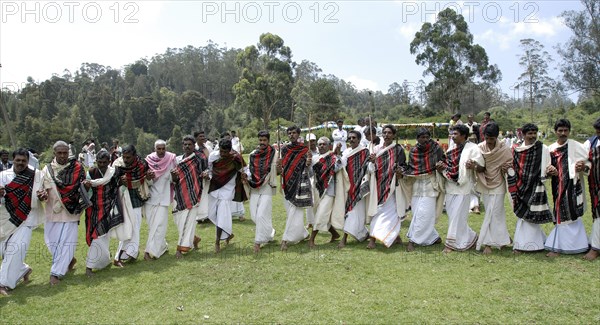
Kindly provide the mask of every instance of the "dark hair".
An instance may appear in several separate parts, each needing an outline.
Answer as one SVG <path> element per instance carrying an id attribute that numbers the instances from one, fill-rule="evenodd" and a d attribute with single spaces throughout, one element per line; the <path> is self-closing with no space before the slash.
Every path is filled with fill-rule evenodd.
<path id="1" fill-rule="evenodd" d="M 232 144 L 230 139 L 226 139 L 224 138 L 219 141 L 219 149 L 230 150 L 232 149 Z"/>
<path id="2" fill-rule="evenodd" d="M 375 126 L 374 126 L 369 127 L 371 128 L 367 127 L 364 132 L 365 135 L 368 134 L 372 133 L 374 137 L 375 135 L 376 137 L 377 131 L 377 130 Z"/>
<path id="3" fill-rule="evenodd" d="M 365 119 L 361 117 L 361 119 L 360 117 L 357 121 L 357 124 L 365 123 Z"/>
<path id="4" fill-rule="evenodd" d="M 560 119 L 558 120 L 557 120 L 554 126 L 554 131 L 556 132 L 559 127 L 564 127 L 568 128 L 569 132 L 571 129 L 571 124 L 569 120 L 565 119 Z"/>
<path id="5" fill-rule="evenodd" d="M 12 154 L 13 159 L 18 155 L 22 156 L 26 156 L 29 161 L 29 159 L 30 155 L 28 150 L 25 148 L 19 148 L 15 150 L 14 150 Z M 1 152 L 0 150 L 0 154 L 4 154 L 4 153 L 8 154 L 8 151 L 4 150 L 2 150 Z"/>
<path id="6" fill-rule="evenodd" d="M 229 131 L 232 133 L 230 134 L 234 134 L 237 132 L 234 130 Z"/>
<path id="7" fill-rule="evenodd" d="M 136 155 L 137 153 L 137 151 L 134 145 L 130 144 L 122 148 L 122 154 L 131 153 L 132 155 Z"/>
<path id="8" fill-rule="evenodd" d="M 350 130 L 352 131 L 348 131 L 348 135 L 353 134 L 355 134 L 360 141 L 362 136 L 361 133 L 361 132 L 354 130 Z"/>
<path id="9" fill-rule="evenodd" d="M 593 127 L 596 129 L 600 129 L 600 118 L 599 118 L 594 122 Z"/>
<path id="10" fill-rule="evenodd" d="M 456 117 L 459 119 L 460 119 L 462 115 L 459 113 L 457 113 L 453 116 Z"/>
<path id="11" fill-rule="evenodd" d="M 451 129 L 455 131 L 456 131 L 460 134 L 466 137 L 468 137 L 469 133 L 469 130 L 467 126 L 463 124 L 458 124 L 460 125 L 456 125 Z"/>
<path id="12" fill-rule="evenodd" d="M 484 136 L 486 135 L 492 137 L 498 137 L 499 133 L 499 128 L 497 124 L 493 122 L 491 122 L 486 125 L 483 134 L 484 132 Z"/>
<path id="13" fill-rule="evenodd" d="M 295 125 L 293 125 L 291 126 L 286 129 L 286 133 L 290 132 L 291 131 L 296 131 L 299 135 L 301 132 L 301 131 L 299 127 Z"/>
<path id="14" fill-rule="evenodd" d="M 394 135 L 396 135 L 397 131 L 393 125 L 389 124 L 384 126 L 383 126 L 382 130 L 386 129 L 387 128 L 391 130 Z"/>
<path id="15" fill-rule="evenodd" d="M 9 154 L 9 152 L 7 150 L 3 149 L 1 150 L 0 151 L 0 155 L 5 154 Z"/>
<path id="16" fill-rule="evenodd" d="M 194 143 L 196 142 L 195 138 L 191 135 L 185 135 L 182 140 L 182 143 L 186 141 L 192 141 L 190 142 Z"/>
<path id="17" fill-rule="evenodd" d="M 221 134 L 221 139 L 226 137 L 227 136 L 231 137 L 230 133 L 229 132 L 225 132 Z"/>
<path id="18" fill-rule="evenodd" d="M 265 130 L 262 130 L 258 132 L 258 136 L 259 138 L 262 137 L 266 137 L 269 141 L 270 139 L 270 134 L 269 132 Z"/>
<path id="19" fill-rule="evenodd" d="M 102 149 L 102 150 L 99 151 L 96 156 L 96 160 L 104 159 L 104 158 L 109 160 L 110 162 L 110 155 L 108 151 Z"/>
<path id="20" fill-rule="evenodd" d="M 536 125 L 532 123 L 525 123 L 527 124 L 523 125 L 522 130 L 523 134 L 525 134 L 531 131 L 539 132 L 537 131 L 539 130 L 537 126 L 538 125 Z"/>
<path id="21" fill-rule="evenodd" d="M 489 112 L 485 112 L 484 115 L 485 116 L 491 117 L 491 113 Z"/>
<path id="22" fill-rule="evenodd" d="M 427 128 L 421 127 L 416 129 L 416 137 L 418 138 L 423 135 L 427 135 L 431 137 L 431 133 Z"/>
<path id="23" fill-rule="evenodd" d="M 201 134 L 205 134 L 205 132 L 203 131 L 195 131 L 193 134 L 194 138 L 196 138 Z"/>

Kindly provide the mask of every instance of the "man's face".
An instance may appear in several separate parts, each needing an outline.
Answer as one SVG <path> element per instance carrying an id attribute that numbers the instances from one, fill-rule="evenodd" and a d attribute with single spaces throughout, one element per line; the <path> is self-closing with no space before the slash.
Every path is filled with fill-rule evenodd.
<path id="1" fill-rule="evenodd" d="M 326 153 L 329 149 L 329 144 L 323 141 L 320 142 L 319 141 L 317 145 L 319 154 L 323 154 Z"/>
<path id="2" fill-rule="evenodd" d="M 259 137 L 259 145 L 261 149 L 264 149 L 268 147 L 269 145 L 269 139 L 266 137 Z"/>
<path id="3" fill-rule="evenodd" d="M 338 121 L 337 124 L 338 128 L 341 130 L 343 126 L 343 121 Z"/>
<path id="4" fill-rule="evenodd" d="M 297 132 L 297 130 L 291 130 L 287 132 L 288 136 L 288 139 L 291 141 L 289 142 L 296 143 L 298 141 L 299 135 Z"/>
<path id="5" fill-rule="evenodd" d="M 316 139 L 313 139 L 309 140 L 309 147 L 311 151 L 313 151 L 317 150 L 317 141 Z"/>
<path id="6" fill-rule="evenodd" d="M 559 143 L 563 143 L 567 141 L 570 134 L 570 132 L 569 128 L 560 126 L 562 127 L 560 127 L 557 128 L 556 133 L 558 140 Z"/>
<path id="7" fill-rule="evenodd" d="M 220 157 L 223 158 L 227 158 L 231 157 L 231 150 L 227 149 L 224 149 L 220 148 L 219 151 L 220 153 Z"/>
<path id="8" fill-rule="evenodd" d="M 64 165 L 65 164 L 68 162 L 68 147 L 66 146 L 60 146 L 54 149 L 54 154 L 58 164 Z"/>
<path id="9" fill-rule="evenodd" d="M 596 135 L 600 137 L 600 129 L 595 129 L 596 133 Z"/>
<path id="10" fill-rule="evenodd" d="M 468 121 L 471 123 L 473 123 L 473 116 L 471 115 L 468 116 Z"/>
<path id="11" fill-rule="evenodd" d="M 466 136 L 462 135 L 459 131 L 455 130 L 453 130 L 452 133 L 452 137 L 453 141 L 457 144 L 461 144 L 465 142 L 466 140 Z"/>
<path id="12" fill-rule="evenodd" d="M 496 145 L 497 141 L 497 137 L 490 136 L 488 135 L 484 135 L 485 141 L 488 147 L 490 148 L 494 148 Z"/>
<path id="13" fill-rule="evenodd" d="M 200 133 L 196 138 L 196 142 L 200 145 L 203 145 L 206 141 L 206 137 L 204 133 Z"/>
<path id="14" fill-rule="evenodd" d="M 423 134 L 417 137 L 417 142 L 422 145 L 426 144 L 430 139 L 430 135 L 426 134 Z"/>
<path id="15" fill-rule="evenodd" d="M 537 131 L 532 130 L 527 132 L 524 135 L 524 141 L 525 145 L 530 145 L 536 142 L 537 138 Z"/>
<path id="16" fill-rule="evenodd" d="M 352 149 L 356 148 L 359 145 L 360 141 L 357 135 L 353 133 L 350 133 L 348 136 L 348 141 Z"/>
<path id="17" fill-rule="evenodd" d="M 389 144 L 394 141 L 395 136 L 391 129 L 387 128 L 384 128 L 382 131 L 382 135 L 385 143 Z"/>
<path id="18" fill-rule="evenodd" d="M 97 167 L 102 171 L 105 171 L 107 168 L 110 162 L 108 158 L 109 157 L 103 157 L 96 160 Z"/>
<path id="19" fill-rule="evenodd" d="M 126 166 L 130 166 L 133 164 L 134 160 L 134 155 L 130 152 L 126 152 L 128 153 L 123 153 L 122 157 L 124 162 Z"/>
<path id="20" fill-rule="evenodd" d="M 23 172 L 24 170 L 28 168 L 28 157 L 24 155 L 16 155 L 13 160 L 13 166 L 14 172 L 18 174 L 19 173 Z"/>
<path id="21" fill-rule="evenodd" d="M 155 146 L 155 151 L 158 157 L 163 158 L 165 156 L 166 150 L 166 145 L 162 144 L 160 144 Z"/>
<path id="22" fill-rule="evenodd" d="M 490 119 L 490 115 L 486 115 L 488 114 L 484 115 L 484 121 L 489 121 Z"/>
<path id="23" fill-rule="evenodd" d="M 9 158 L 9 154 L 7 153 L 3 153 L 0 157 L 1 161 L 5 164 L 7 163 Z"/>
<path id="24" fill-rule="evenodd" d="M 187 140 L 183 141 L 183 150 L 185 155 L 188 156 L 192 154 L 195 148 L 195 147 L 194 143 L 190 140 Z"/>

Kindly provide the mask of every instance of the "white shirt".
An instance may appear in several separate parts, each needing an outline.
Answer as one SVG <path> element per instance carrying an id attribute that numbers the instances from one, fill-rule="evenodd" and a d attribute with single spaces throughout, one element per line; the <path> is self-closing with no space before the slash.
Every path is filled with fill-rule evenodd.
<path id="1" fill-rule="evenodd" d="M 334 149 L 336 147 L 338 143 L 341 143 L 341 149 L 342 151 L 346 150 L 346 143 L 348 135 L 347 136 L 347 131 L 343 130 L 335 129 L 332 133 L 332 137 L 334 141 L 333 145 Z"/>

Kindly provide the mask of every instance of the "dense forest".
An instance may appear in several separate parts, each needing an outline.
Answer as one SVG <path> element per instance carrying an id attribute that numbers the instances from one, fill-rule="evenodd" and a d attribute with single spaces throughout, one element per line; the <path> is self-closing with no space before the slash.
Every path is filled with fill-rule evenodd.
<path id="1" fill-rule="evenodd" d="M 3 88 L 1 102 L 4 117 L 1 121 L 0 146 L 12 149 L 13 145 L 30 147 L 44 153 L 41 160 L 48 160 L 52 143 L 60 139 L 74 142 L 76 148 L 80 148 L 85 139 L 94 138 L 97 144 L 117 138 L 123 144 L 135 144 L 143 155 L 148 153 L 157 137 L 168 140 L 173 151 L 178 152 L 181 136 L 204 129 L 212 139 L 227 130 L 237 130 L 243 140 L 252 146 L 256 132 L 264 127 L 274 131 L 279 123 L 286 126 L 293 123 L 304 127 L 344 117 L 347 124 L 354 124 L 359 117 L 371 115 L 379 122 L 401 123 L 416 122 L 447 122 L 452 112 L 474 113 L 478 122 L 485 111 L 489 111 L 502 128 L 510 129 L 531 121 L 540 125 L 542 130 L 548 130 L 556 119 L 566 117 L 574 121 L 576 134 L 593 134 L 592 121 L 600 115 L 600 27 L 597 19 L 600 15 L 600 1 L 583 0 L 586 10 L 565 12 L 562 16 L 573 34 L 568 44 L 556 45 L 561 56 L 559 65 L 564 76 L 561 80 L 552 80 L 548 75 L 550 58 L 542 44 L 532 39 L 523 39 L 518 45 L 524 50 L 518 64 L 523 73 L 518 81 L 523 98 L 512 98 L 498 90 L 498 83 L 502 77 L 501 70 L 489 62 L 484 48 L 473 43 L 473 38 L 463 17 L 450 9 L 440 12 L 436 23 L 424 23 L 409 48 L 418 64 L 424 66 L 424 76 L 431 76 L 432 82 L 409 83 L 407 79 L 415 76 L 399 76 L 399 80 L 390 85 L 387 92 L 360 90 L 350 83 L 322 71 L 317 63 L 306 60 L 295 62 L 291 50 L 278 35 L 267 33 L 259 36 L 257 44 L 241 49 L 222 47 L 212 41 L 202 47 L 168 48 L 164 53 L 136 61 L 122 68 L 115 68 L 97 63 L 83 63 L 78 71 L 65 70 L 38 84 L 31 77 L 23 88 L 15 92 Z M 567 96 L 574 91 L 580 92 L 579 100 L 575 104 Z M 403 130 L 399 136 L 412 138 L 413 131 Z M 438 136 L 446 136 L 446 130 L 439 129 Z"/>

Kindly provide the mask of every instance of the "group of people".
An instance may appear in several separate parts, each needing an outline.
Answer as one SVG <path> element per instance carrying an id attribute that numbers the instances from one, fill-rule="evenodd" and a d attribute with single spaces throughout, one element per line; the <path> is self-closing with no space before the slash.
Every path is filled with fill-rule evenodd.
<path id="1" fill-rule="evenodd" d="M 32 270 L 24 261 L 33 229 L 44 222 L 44 239 L 52 256 L 49 283 L 56 286 L 76 264 L 75 254 L 80 216 L 85 213 L 86 242 L 89 247 L 86 260 L 86 274 L 93 276 L 93 271 L 109 266 L 124 267 L 127 262 L 138 258 L 142 216 L 146 217 L 148 231 L 144 260 L 159 259 L 168 249 L 166 235 L 170 210 L 178 232 L 175 258 L 182 258 L 199 245 L 201 239 L 196 234 L 197 220 L 209 219 L 216 227 L 214 247 L 216 254 L 233 238 L 232 216 L 237 204 L 249 200 L 250 216 L 256 225 L 254 252 L 274 240 L 276 233 L 272 223 L 272 201 L 278 187 L 282 190 L 287 218 L 281 241 L 281 250 L 307 239 L 309 247 L 314 247 L 317 232 L 328 232 L 341 249 L 347 244 L 349 236 L 360 242 L 368 240 L 367 248 L 373 249 L 379 241 L 386 247 L 401 243 L 400 230 L 408 210 L 413 212 L 407 234 L 409 251 L 443 242 L 435 226 L 444 208 L 448 216 L 448 227 L 443 252 L 464 251 L 474 247 L 485 254 L 511 244 L 514 252 L 549 250 L 548 255 L 587 253 L 584 258 L 592 260 L 600 255 L 600 213 L 598 207 L 600 185 L 600 118 L 594 123 L 596 135 L 583 144 L 569 139 L 571 124 L 562 118 L 553 126 L 559 140 L 548 148 L 537 139 L 538 127 L 532 124 L 523 125 L 524 143 L 513 148 L 498 140 L 499 126 L 491 120 L 484 125 L 480 144 L 469 141 L 470 129 L 466 124 L 457 124 L 450 130 L 454 146 L 444 152 L 425 127 L 416 130 L 417 143 L 407 152 L 396 142 L 397 130 L 392 124 L 383 126 L 379 138 L 374 125 L 348 131 L 342 143 L 308 133 L 305 142 L 301 142 L 301 130 L 296 126 L 287 127 L 288 144 L 281 146 L 271 145 L 271 133 L 258 131 L 258 147 L 250 153 L 247 165 L 229 137 L 224 136 L 214 149 L 207 147 L 204 131 L 182 138 L 183 155 L 178 156 L 168 151 L 166 141 L 156 140 L 153 153 L 141 158 L 132 144 L 120 148 L 119 156 L 102 149 L 97 153 L 95 166 L 86 171 L 82 164 L 69 156 L 69 144 L 60 140 L 53 145 L 54 159 L 41 170 L 29 167 L 30 153 L 24 148 L 14 150 L 11 168 L 0 173 L 0 253 L 3 257 L 0 273 L 0 294 L 7 295 L 21 280 L 28 283 Z M 468 223 L 472 192 L 481 193 L 486 215 L 478 235 Z M 581 217 L 586 209 L 584 178 L 588 178 L 594 222 L 589 242 Z M 512 240 L 506 227 L 505 194 L 509 194 L 518 220 Z M 550 206 L 544 183 L 550 177 L 554 204 Z M 547 237 L 540 225 L 552 221 L 556 226 Z M 109 250 L 110 238 L 120 241 L 114 256 Z"/>

